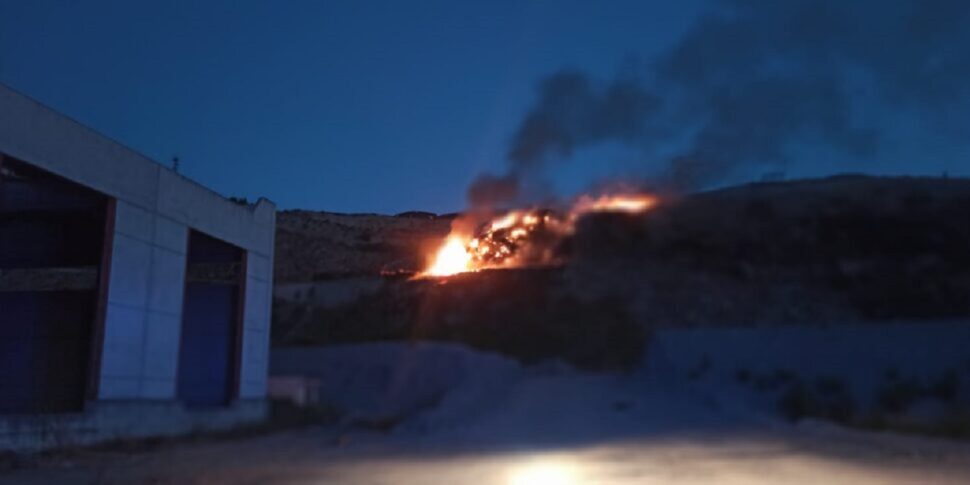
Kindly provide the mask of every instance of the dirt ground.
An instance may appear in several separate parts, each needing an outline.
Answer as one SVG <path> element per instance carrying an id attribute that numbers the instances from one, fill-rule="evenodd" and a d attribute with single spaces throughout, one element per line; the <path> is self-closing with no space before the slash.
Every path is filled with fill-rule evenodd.
<path id="1" fill-rule="evenodd" d="M 554 485 L 660 483 L 908 483 L 970 483 L 970 443 L 963 443 L 808 427 L 739 432 L 695 432 L 633 440 L 593 442 L 569 446 L 484 446 L 464 439 L 460 436 L 404 436 L 342 431 L 332 427 L 302 429 L 233 441 L 170 445 L 144 452 L 91 451 L 48 458 L 25 468 L 0 473 L 0 483 L 21 484 L 61 483 L 68 484 L 196 483 L 201 484 L 323 483 L 424 485 L 435 484 Z"/>

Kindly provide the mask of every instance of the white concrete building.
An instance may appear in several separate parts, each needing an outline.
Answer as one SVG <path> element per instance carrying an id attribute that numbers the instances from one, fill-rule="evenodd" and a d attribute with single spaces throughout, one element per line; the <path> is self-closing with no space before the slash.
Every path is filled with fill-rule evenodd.
<path id="1" fill-rule="evenodd" d="M 26 449 L 95 442 L 124 437 L 161 435 L 224 427 L 261 418 L 265 412 L 275 216 L 275 205 L 262 198 L 255 205 L 237 204 L 15 91 L 0 85 L 0 449 Z"/>

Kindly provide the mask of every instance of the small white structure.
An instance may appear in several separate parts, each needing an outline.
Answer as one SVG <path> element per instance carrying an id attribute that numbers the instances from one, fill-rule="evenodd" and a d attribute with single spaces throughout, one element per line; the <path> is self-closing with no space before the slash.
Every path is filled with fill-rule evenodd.
<path id="1" fill-rule="evenodd" d="M 0 85 L 0 406 L 0 449 L 36 449 L 129 437 L 177 434 L 202 429 L 224 428 L 265 416 L 275 217 L 275 205 L 263 198 L 253 205 L 235 203 L 11 89 Z"/>
<path id="2" fill-rule="evenodd" d="M 321 400 L 320 390 L 321 384 L 319 379 L 296 375 L 298 376 L 270 376 L 268 383 L 268 394 L 271 399 L 282 401 L 286 401 L 300 407 L 307 407 L 320 404 Z"/>

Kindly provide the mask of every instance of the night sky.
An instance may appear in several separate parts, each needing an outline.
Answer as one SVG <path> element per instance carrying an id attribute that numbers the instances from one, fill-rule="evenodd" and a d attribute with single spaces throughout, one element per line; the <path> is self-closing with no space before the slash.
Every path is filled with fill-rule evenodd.
<path id="1" fill-rule="evenodd" d="M 967 119 L 963 110 L 969 69 L 957 62 L 966 47 L 928 56 L 964 39 L 961 25 L 937 28 L 931 24 L 965 11 L 960 2 L 930 1 L 941 8 L 926 20 L 932 28 L 903 26 L 907 35 L 897 35 L 887 13 L 886 29 L 867 34 L 901 40 L 909 53 L 885 59 L 861 37 L 844 38 L 859 49 L 819 51 L 831 29 L 826 22 L 868 12 L 837 13 L 814 24 L 807 18 L 804 38 L 791 38 L 790 28 L 731 46 L 701 27 L 695 42 L 676 46 L 709 6 L 704 2 L 581 1 L 457 2 L 262 2 L 245 0 L 217 2 L 41 1 L 0 3 L 0 81 L 167 165 L 175 154 L 181 159 L 181 172 L 228 196 L 267 197 L 283 207 L 349 212 L 452 211 L 464 208 L 468 187 L 481 173 L 508 173 L 510 144 L 522 140 L 523 120 L 536 111 L 539 83 L 560 72 L 577 72 L 597 86 L 626 78 L 629 71 L 651 74 L 664 65 L 664 77 L 650 84 L 650 94 L 663 108 L 645 108 L 653 122 L 602 128 L 596 107 L 591 135 L 564 130 L 544 156 L 561 160 L 531 166 L 551 191 L 567 195 L 599 179 L 633 172 L 647 177 L 669 171 L 667 159 L 681 157 L 670 145 L 714 115 L 732 122 L 711 127 L 683 153 L 692 157 L 718 157 L 724 145 L 727 166 L 699 182 L 704 186 L 756 178 L 766 171 L 783 170 L 791 177 L 856 170 L 879 173 L 968 174 Z M 771 140 L 749 135 L 778 124 L 778 99 L 801 98 L 799 88 L 815 93 L 804 99 L 823 104 L 834 95 L 825 73 L 835 65 L 833 52 L 864 67 L 839 78 L 859 81 L 846 90 L 854 115 L 844 120 L 845 104 L 818 111 L 794 107 L 798 139 L 779 129 Z M 752 108 L 754 123 L 737 125 L 737 111 L 698 109 L 702 106 L 749 106 L 750 100 L 722 95 L 747 91 L 769 94 L 770 103 Z M 794 65 L 739 57 L 762 43 L 780 44 L 796 52 Z M 754 65 L 781 65 L 782 78 L 811 81 L 797 85 L 756 81 L 735 74 Z M 757 22 L 774 23 L 783 13 L 759 11 L 725 38 L 738 39 L 737 32 L 762 31 Z M 922 42 L 926 31 L 957 36 Z M 865 120 L 879 120 L 877 138 L 865 127 Z M 698 87 L 685 79 L 718 79 Z M 924 70 L 905 67 L 929 58 Z M 790 44 L 774 42 L 771 35 L 783 36 Z M 926 75 L 888 76 L 912 71 Z M 740 125 L 741 134 L 722 129 Z"/>

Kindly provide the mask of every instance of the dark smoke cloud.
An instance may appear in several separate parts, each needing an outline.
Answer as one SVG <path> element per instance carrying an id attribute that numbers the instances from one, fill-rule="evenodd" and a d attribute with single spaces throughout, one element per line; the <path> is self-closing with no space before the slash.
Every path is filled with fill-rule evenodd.
<path id="1" fill-rule="evenodd" d="M 537 101 L 512 138 L 506 176 L 480 179 L 471 190 L 490 202 L 521 193 L 484 190 L 489 186 L 523 186 L 518 180 L 539 173 L 544 166 L 570 157 L 574 150 L 605 142 L 617 142 L 640 148 L 662 139 L 683 141 L 673 152 L 666 173 L 654 174 L 673 186 L 689 189 L 716 182 L 747 164 L 786 166 L 792 145 L 806 140 L 828 146 L 850 158 L 864 159 L 878 154 L 886 130 L 879 116 L 862 116 L 867 113 L 906 113 L 912 123 L 937 123 L 946 130 L 965 134 L 970 104 L 970 1 L 958 0 L 839 1 L 835 0 L 722 0 L 694 24 L 671 50 L 643 66 L 642 80 L 627 76 L 599 84 L 578 70 L 552 74 L 539 85 Z M 645 158 L 657 158 L 659 153 L 646 152 Z"/>
<path id="2" fill-rule="evenodd" d="M 659 80 L 657 88 L 673 93 L 682 100 L 677 115 L 701 124 L 687 149 L 670 163 L 674 182 L 688 187 L 716 180 L 745 162 L 786 164 L 786 147 L 807 135 L 856 158 L 871 157 L 877 152 L 881 126 L 875 122 L 861 127 L 853 117 L 854 99 L 917 112 L 915 116 L 936 116 L 958 105 L 966 109 L 970 85 L 970 2 L 946 0 L 915 0 L 880 2 L 822 0 L 789 2 L 737 0 L 720 3 L 721 9 L 701 19 L 672 51 L 654 64 Z"/>
<path id="3" fill-rule="evenodd" d="M 562 71 L 547 78 L 541 84 L 537 103 L 515 133 L 507 158 L 515 165 L 526 165 L 539 163 L 550 153 L 563 157 L 570 156 L 574 148 L 608 140 L 632 141 L 643 135 L 647 117 L 656 111 L 660 104 L 658 98 L 633 79 L 618 79 L 606 86 L 598 87 L 583 73 L 576 71 Z"/>
<path id="4" fill-rule="evenodd" d="M 517 200 L 522 189 L 520 180 L 539 170 L 549 157 L 568 158 L 576 148 L 613 140 L 633 142 L 645 135 L 647 122 L 651 114 L 657 111 L 660 105 L 659 99 L 642 84 L 633 79 L 619 78 L 606 85 L 597 85 L 584 73 L 572 70 L 564 70 L 550 76 L 540 83 L 538 101 L 514 135 L 507 157 L 510 163 L 510 171 L 502 176 L 487 174 L 480 176 L 470 187 L 468 197 L 473 207 L 485 207 L 501 205 Z"/>
<path id="5" fill-rule="evenodd" d="M 504 203 L 517 200 L 519 196 L 519 177 L 511 173 L 503 176 L 497 176 L 490 174 L 484 174 L 478 177 L 469 188 L 468 195 L 469 202 L 472 207 L 481 208 L 494 208 Z"/>

